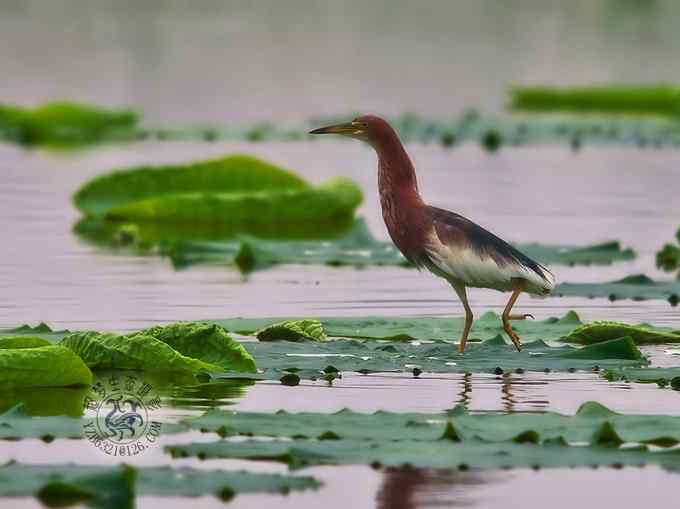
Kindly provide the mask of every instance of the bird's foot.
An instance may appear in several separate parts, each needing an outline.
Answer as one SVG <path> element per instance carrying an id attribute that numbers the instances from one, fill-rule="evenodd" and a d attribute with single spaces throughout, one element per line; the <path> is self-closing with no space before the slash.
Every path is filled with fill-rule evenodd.
<path id="1" fill-rule="evenodd" d="M 517 334 L 512 328 L 508 322 L 504 322 L 504 329 L 512 341 L 519 353 L 522 351 L 522 347 L 521 338 Z"/>

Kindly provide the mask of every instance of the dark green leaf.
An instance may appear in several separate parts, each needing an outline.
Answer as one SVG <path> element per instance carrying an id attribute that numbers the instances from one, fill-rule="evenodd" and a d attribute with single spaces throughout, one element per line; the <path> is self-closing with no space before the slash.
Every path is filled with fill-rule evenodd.
<path id="1" fill-rule="evenodd" d="M 81 501 L 90 507 L 99 508 L 125 509 L 134 507 L 134 495 L 161 497 L 194 497 L 210 495 L 221 497 L 228 491 L 234 495 L 242 493 L 285 493 L 318 488 L 321 484 L 311 477 L 233 471 L 162 467 L 102 466 L 65 464 L 49 465 L 28 465 L 12 462 L 0 467 L 0 497 L 38 496 L 43 503 L 53 505 L 68 501 Z"/>
<path id="2" fill-rule="evenodd" d="M 613 301 L 627 299 L 639 300 L 658 299 L 668 300 L 673 306 L 677 305 L 680 294 L 680 280 L 655 281 L 644 275 L 633 275 L 616 281 L 601 283 L 564 283 L 557 285 L 554 291 L 554 295 L 561 296 L 580 296 L 592 298 L 605 297 Z"/>
<path id="3" fill-rule="evenodd" d="M 422 340 L 457 340 L 463 331 L 464 317 L 429 317 L 425 316 L 409 317 L 391 317 L 365 316 L 363 317 L 322 317 L 316 318 L 324 328 L 328 336 L 364 339 L 386 339 L 399 341 Z M 569 311 L 562 318 L 552 317 L 542 321 L 529 320 L 512 324 L 525 341 L 557 339 L 567 334 L 582 323 L 575 311 Z M 237 318 L 216 321 L 228 330 L 242 334 L 250 335 L 261 329 L 278 322 L 286 320 L 301 320 L 305 318 L 285 317 L 271 318 Z M 503 333 L 500 316 L 488 311 L 474 322 L 470 337 L 481 340 L 492 339 Z"/>
<path id="4" fill-rule="evenodd" d="M 415 367 L 423 373 L 493 373 L 499 367 L 504 370 L 514 370 L 518 368 L 529 371 L 567 371 L 571 369 L 590 370 L 596 365 L 604 367 L 642 366 L 648 364 L 630 338 L 622 338 L 581 348 L 575 348 L 568 346 L 552 347 L 539 340 L 527 343 L 520 354 L 499 336 L 478 344 L 470 343 L 464 355 L 459 353 L 455 344 L 441 341 L 406 343 L 388 343 L 371 340 L 331 340 L 323 342 L 245 342 L 244 345 L 256 360 L 259 372 L 253 375 L 254 379 L 280 379 L 283 374 L 294 369 L 298 376 L 309 379 L 322 377 L 324 369 L 330 361 L 339 372 L 350 371 L 366 373 L 375 372 L 395 372 L 412 373 Z M 218 379 L 224 375 L 213 374 Z"/>
<path id="5" fill-rule="evenodd" d="M 680 471 L 680 452 L 676 450 L 650 452 L 645 446 L 630 448 L 611 448 L 598 446 L 584 447 L 567 446 L 557 443 L 540 445 L 508 442 L 493 443 L 477 442 L 458 442 L 444 440 L 428 441 L 382 441 L 368 442 L 360 440 L 311 441 L 305 440 L 283 441 L 250 441 L 234 442 L 223 440 L 216 442 L 169 446 L 165 448 L 175 457 L 199 456 L 206 459 L 221 458 L 278 461 L 286 464 L 292 469 L 321 465 L 366 465 L 377 464 L 396 467 L 407 466 L 426 468 L 448 468 L 473 469 L 583 467 L 597 465 L 609 466 L 655 464 L 672 471 Z"/>
<path id="6" fill-rule="evenodd" d="M 614 432 L 622 442 L 656 443 L 662 438 L 668 441 L 680 442 L 680 416 L 628 415 L 618 414 L 595 402 L 587 402 L 580 407 L 575 415 L 569 416 L 554 413 L 470 414 L 460 408 L 448 413 L 396 413 L 380 411 L 371 414 L 359 413 L 346 409 L 330 414 L 306 412 L 300 413 L 279 412 L 273 413 L 239 412 L 214 409 L 197 418 L 190 418 L 183 421 L 195 429 L 218 432 L 222 437 L 238 435 L 313 439 L 327 432 L 343 440 L 390 441 L 428 441 L 446 438 L 450 440 L 467 442 L 471 441 L 533 443 L 551 442 L 561 437 L 569 443 L 584 442 L 596 445 L 606 439 L 611 442 Z"/>
<path id="7" fill-rule="evenodd" d="M 596 321 L 581 325 L 562 338 L 563 341 L 586 345 L 623 337 L 630 337 L 638 345 L 655 344 L 676 343 L 680 343 L 680 331 L 653 327 L 647 324 L 637 325 L 630 325 L 616 322 L 604 321 Z"/>

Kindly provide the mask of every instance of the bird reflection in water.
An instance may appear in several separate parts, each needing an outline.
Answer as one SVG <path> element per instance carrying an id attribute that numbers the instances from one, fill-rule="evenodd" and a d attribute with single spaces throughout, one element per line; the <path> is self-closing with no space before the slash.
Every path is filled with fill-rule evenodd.
<path id="1" fill-rule="evenodd" d="M 402 467 L 385 469 L 382 484 L 377 494 L 376 507 L 380 509 L 407 509 L 427 507 L 469 507 L 474 505 L 473 496 L 475 489 L 470 489 L 493 481 L 496 476 L 492 473 L 470 472 L 464 471 L 433 469 L 421 469 Z"/>
<path id="2" fill-rule="evenodd" d="M 488 401 L 477 402 L 477 407 L 483 406 L 484 410 L 491 411 L 501 410 L 506 412 L 529 411 L 534 411 L 548 408 L 550 402 L 539 394 L 532 393 L 532 388 L 538 386 L 544 386 L 547 382 L 526 379 L 522 376 L 517 376 L 508 372 L 490 379 L 484 376 L 474 381 L 470 373 L 465 373 L 458 383 L 459 389 L 453 406 L 459 406 L 469 410 L 472 405 L 473 395 L 473 389 L 485 389 L 479 385 L 484 383 L 486 389 L 500 385 L 500 403 L 498 408 L 491 408 Z"/>

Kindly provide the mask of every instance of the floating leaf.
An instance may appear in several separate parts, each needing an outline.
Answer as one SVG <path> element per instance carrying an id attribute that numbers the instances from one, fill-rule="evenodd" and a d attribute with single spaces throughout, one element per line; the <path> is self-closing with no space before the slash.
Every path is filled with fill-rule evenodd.
<path id="1" fill-rule="evenodd" d="M 661 269 L 667 272 L 677 271 L 680 266 L 680 248 L 678 245 L 670 244 L 665 244 L 661 250 L 656 253 L 656 266 Z M 680 228 L 676 233 L 676 240 L 680 243 Z"/>
<path id="2" fill-rule="evenodd" d="M 254 335 L 261 341 L 302 341 L 306 340 L 317 341 L 323 341 L 327 339 L 326 334 L 320 321 L 316 320 L 286 320 L 268 326 L 257 331 Z"/>
<path id="3" fill-rule="evenodd" d="M 564 283 L 557 285 L 553 293 L 557 296 L 581 296 L 590 298 L 605 297 L 612 301 L 627 299 L 639 300 L 660 299 L 668 300 L 673 306 L 677 305 L 680 294 L 680 280 L 655 281 L 643 274 L 630 276 L 615 281 L 600 283 Z"/>
<path id="4" fill-rule="evenodd" d="M 63 464 L 51 465 L 29 465 L 11 462 L 0 467 L 0 497 L 37 496 L 45 504 L 52 505 L 64 501 L 83 502 L 90 507 L 99 508 L 125 509 L 134 507 L 134 495 L 161 497 L 194 497 L 210 495 L 223 499 L 228 491 L 233 495 L 244 493 L 285 493 L 318 488 L 321 483 L 310 477 L 295 476 L 237 471 L 213 470 L 188 468 L 154 467 L 144 467 L 136 468 L 128 465 L 106 466 Z"/>
<path id="5" fill-rule="evenodd" d="M 114 209 L 133 203 L 152 198 L 182 194 L 219 193 L 243 193 L 267 191 L 294 190 L 309 189 L 309 185 L 299 177 L 287 170 L 250 156 L 237 154 L 225 158 L 183 165 L 171 165 L 155 167 L 141 167 L 118 171 L 94 178 L 79 189 L 74 196 L 74 202 L 79 209 L 85 213 L 93 215 L 102 215 Z"/>
<path id="6" fill-rule="evenodd" d="M 450 342 L 436 341 L 417 344 L 402 342 L 392 343 L 370 340 L 330 340 L 322 342 L 247 342 L 243 344 L 256 360 L 259 372 L 253 375 L 254 379 L 279 380 L 285 373 L 293 371 L 301 378 L 315 379 L 324 377 L 324 370 L 330 362 L 338 372 L 352 371 L 365 373 L 376 372 L 395 372 L 412 373 L 416 367 L 423 373 L 492 373 L 501 374 L 512 370 L 543 371 L 547 369 L 555 371 L 590 370 L 596 365 L 602 367 L 642 366 L 648 364 L 630 338 L 622 338 L 581 348 L 549 346 L 541 340 L 526 343 L 521 354 L 499 336 L 478 344 L 470 343 L 464 355 L 458 353 L 456 345 Z M 224 375 L 212 374 L 218 379 Z"/>
<path id="7" fill-rule="evenodd" d="M 45 416 L 38 418 L 28 415 L 22 406 L 18 406 L 0 415 L 0 438 L 5 439 L 43 438 L 50 437 L 49 440 L 56 438 L 82 438 L 83 432 L 83 422 L 79 417 L 57 416 Z M 80 412 L 82 413 L 84 394 L 80 394 Z"/>
<path id="8" fill-rule="evenodd" d="M 363 339 L 385 339 L 399 341 L 422 340 L 457 340 L 463 331 L 464 317 L 440 317 L 418 316 L 393 317 L 365 316 L 363 317 L 322 317 L 316 318 L 322 325 L 328 336 Z M 557 339 L 567 334 L 582 323 L 576 312 L 570 311 L 561 317 L 551 317 L 541 321 L 529 320 L 513 324 L 525 341 L 541 339 Z M 257 331 L 278 322 L 289 320 L 304 320 L 304 318 L 285 317 L 271 318 L 239 318 L 220 320 L 216 322 L 229 330 L 240 334 L 251 335 Z M 484 340 L 493 338 L 503 333 L 501 318 L 493 312 L 487 312 L 475 321 L 471 330 L 471 338 Z"/>
<path id="9" fill-rule="evenodd" d="M 434 468 L 483 469 L 583 467 L 597 465 L 610 466 L 655 464 L 672 471 L 680 471 L 680 452 L 676 450 L 652 452 L 645 446 L 626 448 L 609 448 L 598 446 L 576 447 L 554 443 L 541 445 L 507 442 L 486 443 L 481 441 L 459 442 L 444 440 L 421 441 L 411 440 L 397 441 L 377 440 L 373 441 L 351 440 L 314 441 L 308 440 L 267 441 L 251 440 L 235 442 L 224 440 L 217 442 L 167 446 L 167 450 L 176 458 L 197 456 L 206 459 L 221 458 L 275 461 L 285 463 L 292 469 L 323 465 L 378 465 L 398 467 Z"/>
<path id="10" fill-rule="evenodd" d="M 337 266 L 389 265 L 406 267 L 411 266 L 392 243 L 376 240 L 361 217 L 346 224 L 339 223 L 331 226 L 314 223 L 301 229 L 261 229 L 254 235 L 236 234 L 232 228 L 214 224 L 186 227 L 177 224 L 155 223 L 119 223 L 96 218 L 85 218 L 75 225 L 75 232 L 88 241 L 107 248 L 127 248 L 138 254 L 158 253 L 169 258 L 177 269 L 200 264 L 235 265 L 243 272 L 268 268 L 280 264 L 323 264 Z M 544 246 L 536 244 L 518 245 L 519 249 L 544 263 L 573 265 L 578 264 L 606 264 L 634 258 L 632 250 L 621 250 L 617 242 L 596 246 L 577 247 L 569 246 Z"/>
<path id="11" fill-rule="evenodd" d="M 336 231 L 326 229 L 325 236 L 310 240 L 268 240 L 251 236 L 239 235 L 232 239 L 215 242 L 202 241 L 161 241 L 159 250 L 161 255 L 168 256 L 176 268 L 184 268 L 198 264 L 236 264 L 242 272 L 267 268 L 280 264 L 322 264 L 336 266 L 359 266 L 377 265 L 408 266 L 409 264 L 392 243 L 377 241 L 369 231 L 363 219 L 359 218 L 351 224 L 351 229 Z"/>
<path id="12" fill-rule="evenodd" d="M 630 325 L 622 323 L 607 321 L 594 321 L 578 327 L 562 338 L 563 341 L 586 345 L 623 337 L 630 337 L 638 345 L 673 343 L 680 343 L 680 331 L 676 331 L 658 328 L 647 325 Z"/>
<path id="13" fill-rule="evenodd" d="M 594 445 L 603 439 L 603 425 L 607 425 L 607 433 L 615 432 L 622 442 L 637 443 L 680 442 L 680 416 L 618 414 L 595 402 L 586 402 L 571 416 L 554 413 L 470 414 L 461 407 L 450 413 L 397 413 L 380 411 L 373 413 L 359 413 L 346 409 L 333 413 L 319 413 L 309 412 L 293 413 L 280 411 L 275 413 L 241 412 L 213 409 L 196 418 L 188 418 L 184 422 L 194 429 L 219 433 L 221 437 L 242 435 L 251 436 L 304 439 L 313 439 L 328 432 L 343 440 L 392 441 L 433 441 L 447 436 L 451 441 L 455 431 L 456 441 L 477 442 L 551 443 L 560 438 L 569 443 L 590 443 Z"/>
<path id="14" fill-rule="evenodd" d="M 33 109 L 7 105 L 0 105 L 0 137 L 10 141 L 29 146 L 75 146 L 100 142 L 135 138 L 138 134 L 137 126 L 138 116 L 135 112 L 123 110 L 113 110 L 89 105 L 65 102 L 49 103 Z"/>
<path id="15" fill-rule="evenodd" d="M 91 385 L 92 374 L 83 361 L 70 350 L 61 346 L 50 345 L 37 347 L 0 348 L 0 388 L 5 389 L 19 387 L 58 387 Z M 23 339 L 32 345 L 35 343 L 35 338 L 28 337 Z"/>
<path id="16" fill-rule="evenodd" d="M 179 223 L 187 225 L 199 223 L 221 223 L 235 232 L 250 232 L 267 231 L 277 225 L 284 231 L 290 225 L 303 225 L 307 222 L 315 221 L 323 225 L 346 224 L 354 215 L 354 211 L 362 200 L 361 190 L 352 181 L 342 178 L 335 178 L 313 189 L 257 191 L 245 193 L 186 193 L 153 197 L 121 205 L 106 212 L 106 217 L 118 221 L 128 221 L 145 222 L 149 221 Z"/>
<path id="17" fill-rule="evenodd" d="M 614 368 L 608 369 L 602 374 L 605 378 L 611 381 L 623 380 L 644 383 L 658 383 L 665 386 L 674 380 L 680 379 L 680 367 L 652 368 L 631 368 Z"/>
<path id="18" fill-rule="evenodd" d="M 580 247 L 576 246 L 545 246 L 538 244 L 529 244 L 516 246 L 516 247 L 529 256 L 540 261 L 545 264 L 576 265 L 608 265 L 618 261 L 628 261 L 634 259 L 636 256 L 635 252 L 629 248 L 623 249 L 618 241 L 613 241 L 589 246 Z"/>
<path id="19" fill-rule="evenodd" d="M 612 84 L 580 87 L 559 88 L 545 86 L 525 87 L 516 87 L 511 90 L 511 102 L 510 107 L 515 110 L 520 110 L 536 112 L 557 111 L 565 111 L 581 113 L 623 113 L 665 115 L 673 117 L 680 115 L 680 87 L 669 85 L 651 85 L 637 86 Z"/>
<path id="20" fill-rule="evenodd" d="M 333 179 L 316 188 L 312 188 L 304 181 L 290 172 L 249 156 L 238 155 L 227 158 L 188 165 L 151 168 L 146 167 L 118 172 L 96 178 L 81 188 L 74 196 L 74 203 L 86 214 L 119 221 L 155 224 L 143 232 L 140 225 L 127 225 L 116 228 L 102 221 L 78 226 L 81 231 L 100 238 L 108 231 L 119 233 L 124 228 L 129 232 L 133 226 L 132 242 L 139 233 L 145 241 L 157 242 L 168 237 L 167 231 L 185 232 L 189 239 L 196 235 L 205 235 L 209 238 L 227 238 L 242 232 L 267 237 L 277 236 L 283 238 L 322 232 L 324 227 L 334 233 L 347 227 L 353 219 L 354 211 L 362 199 L 361 191 L 351 180 L 340 178 Z M 158 224 L 172 225 L 169 229 Z"/>

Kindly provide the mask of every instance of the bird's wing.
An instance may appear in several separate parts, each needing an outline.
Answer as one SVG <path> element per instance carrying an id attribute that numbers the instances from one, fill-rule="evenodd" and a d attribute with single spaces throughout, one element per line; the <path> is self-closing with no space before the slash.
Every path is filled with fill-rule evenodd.
<path id="1" fill-rule="evenodd" d="M 444 245 L 452 249 L 470 250 L 481 259 L 491 258 L 498 267 L 518 266 L 532 272 L 544 282 L 547 289 L 551 289 L 554 284 L 554 276 L 547 268 L 527 256 L 500 238 L 461 215 L 442 209 L 434 207 L 427 207 L 431 215 L 435 233 L 439 241 Z"/>

